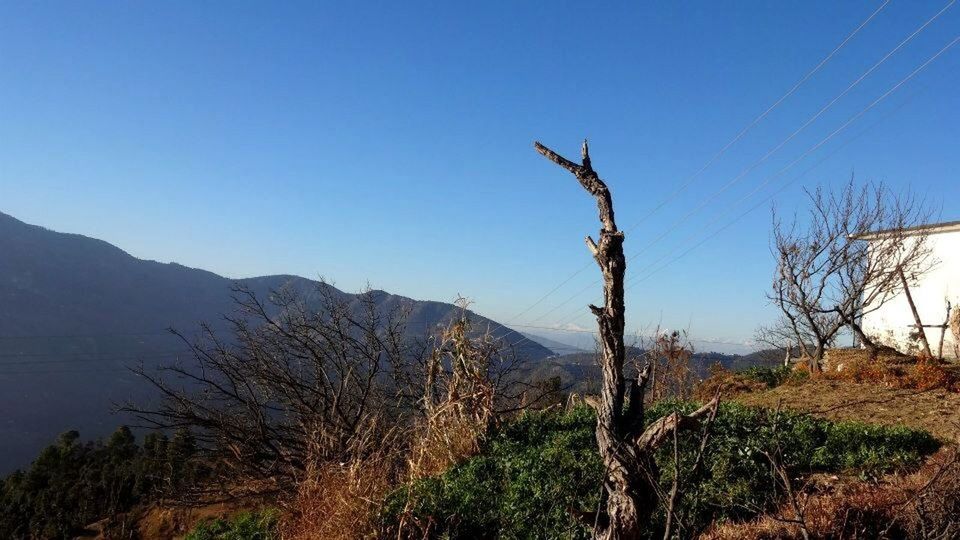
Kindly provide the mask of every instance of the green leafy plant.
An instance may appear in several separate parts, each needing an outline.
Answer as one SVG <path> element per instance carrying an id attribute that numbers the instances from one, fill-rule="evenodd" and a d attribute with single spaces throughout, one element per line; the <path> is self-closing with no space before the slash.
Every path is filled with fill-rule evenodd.
<path id="1" fill-rule="evenodd" d="M 774 388 L 792 379 L 803 377 L 808 373 L 804 371 L 794 371 L 791 366 L 768 367 L 756 366 L 737 372 L 748 379 L 764 383 L 770 388 Z"/>
<path id="2" fill-rule="evenodd" d="M 276 533 L 278 518 L 276 510 L 263 510 L 256 512 L 242 512 L 228 519 L 218 519 L 201 523 L 185 536 L 185 540 L 271 540 L 278 537 Z"/>
<path id="3" fill-rule="evenodd" d="M 398 490 L 388 497 L 382 515 L 384 530 L 395 530 L 404 518 L 418 523 L 423 531 L 452 538 L 581 538 L 590 536 L 571 516 L 571 512 L 586 512 L 596 507 L 599 495 L 599 480 L 603 473 L 594 438 L 595 419 L 591 410 L 580 408 L 568 414 L 524 413 L 495 432 L 481 454 L 439 476 L 426 478 Z"/>
<path id="4" fill-rule="evenodd" d="M 580 408 L 568 413 L 526 413 L 498 428 L 480 454 L 441 475 L 419 480 L 392 493 L 381 510 L 383 532 L 395 536 L 400 525 L 417 528 L 417 535 L 435 538 L 589 538 L 589 520 L 577 519 L 597 509 L 604 470 L 596 452 L 593 410 Z M 819 471 L 874 475 L 918 466 L 924 456 L 936 450 L 939 443 L 926 432 L 899 427 L 885 427 L 846 422 L 834 423 L 803 414 L 753 408 L 726 402 L 719 410 L 701 468 L 695 478 L 689 475 L 698 434 L 686 433 L 679 439 L 683 488 L 677 513 L 687 535 L 699 531 L 715 520 L 746 519 L 778 503 L 780 494 L 773 492 L 769 463 L 765 455 L 779 439 L 783 461 L 792 474 L 805 475 Z M 666 445 L 657 456 L 661 484 L 668 490 L 674 473 L 672 445 Z M 661 402 L 648 410 L 647 422 L 674 411 L 689 413 L 698 405 L 690 402 Z M 659 508 L 649 532 L 656 535 L 662 526 L 663 512 Z"/>

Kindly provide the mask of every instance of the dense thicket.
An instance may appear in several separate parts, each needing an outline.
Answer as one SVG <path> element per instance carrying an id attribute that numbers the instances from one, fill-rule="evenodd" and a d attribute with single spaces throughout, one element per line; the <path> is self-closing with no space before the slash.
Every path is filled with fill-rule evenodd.
<path id="1" fill-rule="evenodd" d="M 170 438 L 161 433 L 149 433 L 139 445 L 129 428 L 121 427 L 105 441 L 81 442 L 77 431 L 63 433 L 56 443 L 43 450 L 28 469 L 8 475 L 0 485 L 0 538 L 72 538 L 86 526 L 101 519 L 126 512 L 139 503 L 161 497 L 166 493 L 175 493 L 196 481 L 201 475 L 201 469 L 192 459 L 197 448 L 193 437 L 185 430 L 176 431 Z"/>

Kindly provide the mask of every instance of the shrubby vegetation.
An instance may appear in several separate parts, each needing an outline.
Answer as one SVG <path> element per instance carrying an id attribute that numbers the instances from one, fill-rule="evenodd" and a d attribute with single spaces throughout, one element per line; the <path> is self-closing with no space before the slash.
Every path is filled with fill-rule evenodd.
<path id="1" fill-rule="evenodd" d="M 594 430 L 596 421 L 591 409 L 579 408 L 567 414 L 526 413 L 494 432 L 481 454 L 440 475 L 423 479 L 398 490 L 387 499 L 383 513 L 383 526 L 389 533 L 400 528 L 400 521 L 405 519 L 433 536 L 448 535 L 452 538 L 517 537 L 528 533 L 546 538 L 582 534 L 583 530 L 570 517 L 568 509 L 586 510 L 596 506 L 599 495 L 599 480 L 604 470 L 597 451 Z"/>
<path id="2" fill-rule="evenodd" d="M 264 510 L 257 512 L 243 512 L 229 519 L 218 519 L 202 523 L 195 527 L 183 540 L 270 540 L 277 537 L 276 532 L 278 520 L 278 513 L 273 510 Z"/>
<path id="3" fill-rule="evenodd" d="M 608 513 L 594 410 L 583 406 L 562 414 L 561 380 L 525 381 L 521 364 L 490 334 L 471 331 L 467 312 L 415 351 L 404 337 L 402 314 L 381 314 L 368 294 L 359 308 L 329 298 L 326 310 L 312 312 L 293 297 L 276 296 L 282 316 L 250 296 L 242 307 L 262 319 L 258 325 L 237 318 L 235 342 L 207 341 L 191 344 L 197 365 L 176 364 L 150 379 L 169 397 L 158 409 L 127 408 L 163 428 L 138 443 L 125 427 L 105 442 L 80 444 L 74 431 L 43 452 L 29 470 L 9 476 L 0 486 L 0 537 L 72 538 L 85 526 L 109 518 L 107 525 L 136 521 L 136 508 L 193 485 L 222 491 L 224 497 L 260 494 L 281 511 L 240 514 L 233 519 L 208 521 L 195 528 L 188 538 L 202 540 L 376 536 L 403 538 L 588 538 Z M 915 467 L 939 445 L 929 434 L 914 430 L 817 419 L 807 415 L 724 403 L 707 422 L 693 421 L 650 446 L 634 464 L 644 472 L 644 486 L 662 502 L 644 500 L 644 534 L 663 536 L 668 522 L 672 536 L 691 537 L 718 523 L 734 523 L 780 512 L 792 477 L 802 479 L 820 471 L 869 477 Z M 647 411 L 632 408 L 631 428 L 651 426 L 657 419 L 680 422 L 675 412 L 689 419 L 698 405 L 675 397 L 704 399 L 773 387 L 806 375 L 786 368 L 758 368 L 739 373 L 718 369 L 696 387 L 689 354 L 676 333 L 661 337 L 648 359 L 651 392 Z M 191 426 L 193 432 L 180 431 L 169 439 L 160 433 L 176 426 Z M 662 503 L 676 486 L 673 506 Z M 551 405 L 550 413 L 531 409 Z"/>
<path id="4" fill-rule="evenodd" d="M 387 533 L 414 524 L 430 537 L 469 538 L 525 538 L 590 537 L 590 530 L 579 517 L 596 510 L 603 471 L 594 440 L 595 419 L 591 409 L 580 408 L 567 413 L 525 413 L 494 431 L 481 453 L 442 474 L 419 480 L 390 494 L 382 512 L 382 526 Z M 886 427 L 844 422 L 834 423 L 798 413 L 768 411 L 725 402 L 720 408 L 698 476 L 689 479 L 689 462 L 681 463 L 680 471 L 688 484 L 681 497 L 678 516 L 686 537 L 704 529 L 714 520 L 749 518 L 774 507 L 779 501 L 764 452 L 771 452 L 777 441 L 784 440 L 782 461 L 791 474 L 804 475 L 819 471 L 871 474 L 914 467 L 939 446 L 936 440 L 925 432 L 899 427 Z M 669 489 L 673 473 L 673 447 L 668 444 L 657 455 L 663 488 Z M 662 402 L 647 412 L 648 421 L 675 411 L 690 413 L 696 406 L 688 402 Z M 696 433 L 685 433 L 680 440 L 680 458 L 688 462 L 696 452 L 687 446 L 699 441 Z M 658 534 L 664 515 L 660 507 L 649 532 Z"/>
<path id="5" fill-rule="evenodd" d="M 160 433 L 149 433 L 139 446 L 128 427 L 121 427 L 105 441 L 80 443 L 78 431 L 63 433 L 56 443 L 44 449 L 28 469 L 11 474 L 0 482 L 0 538 L 72 538 L 86 526 L 96 521 L 126 512 L 138 504 L 181 489 L 199 479 L 202 471 L 191 459 L 196 451 L 195 439 L 186 431 L 178 431 L 170 438 Z"/>
<path id="6" fill-rule="evenodd" d="M 748 379 L 764 383 L 770 388 L 774 388 L 783 384 L 789 380 L 808 376 L 809 371 L 795 371 L 792 366 L 766 367 L 760 365 L 736 372 Z"/>
<path id="7" fill-rule="evenodd" d="M 731 396 L 743 393 L 758 392 L 774 388 L 786 384 L 801 384 L 810 378 L 810 372 L 804 367 L 783 366 L 773 367 L 759 366 L 733 371 L 716 364 L 710 368 L 709 376 L 696 386 L 693 395 L 698 399 L 706 400 L 711 398 L 718 390 L 725 396 Z"/>

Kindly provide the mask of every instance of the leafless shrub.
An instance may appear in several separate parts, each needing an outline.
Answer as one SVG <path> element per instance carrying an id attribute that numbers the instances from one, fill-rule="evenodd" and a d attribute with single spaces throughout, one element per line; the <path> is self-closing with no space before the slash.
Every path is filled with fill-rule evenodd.
<path id="1" fill-rule="evenodd" d="M 193 352 L 192 362 L 162 366 L 156 374 L 143 369 L 138 372 L 160 390 L 163 400 L 156 408 L 133 403 L 125 407 L 151 426 L 164 429 L 188 427 L 234 485 L 255 485 L 261 490 L 267 482 L 279 491 L 290 490 L 312 461 L 348 462 L 372 450 L 366 443 L 383 439 L 384 431 L 401 422 L 415 410 L 416 375 L 422 352 L 405 339 L 404 312 L 381 313 L 372 292 L 366 292 L 353 299 L 323 284 L 319 287 L 320 308 L 312 308 L 292 290 L 275 291 L 266 302 L 245 288 L 235 290 L 236 315 L 226 317 L 234 332 L 224 339 L 205 326 L 201 340 L 191 341 L 180 335 Z"/>
<path id="2" fill-rule="evenodd" d="M 158 405 L 128 404 L 124 409 L 134 413 L 152 428 L 191 428 L 210 460 L 222 472 L 225 487 L 292 494 L 307 477 L 330 474 L 328 464 L 355 464 L 381 458 L 386 442 L 406 452 L 425 445 L 415 445 L 413 434 L 467 440 L 453 431 L 463 428 L 474 434 L 484 431 L 495 415 L 508 413 L 537 402 L 549 393 L 523 380 L 525 360 L 489 335 L 471 331 L 466 306 L 444 334 L 413 339 L 405 326 L 406 313 L 398 308 L 385 313 L 377 302 L 376 292 L 368 291 L 356 296 L 343 294 L 331 287 L 320 285 L 317 303 L 308 303 L 302 295 L 288 290 L 274 291 L 266 301 L 245 288 L 235 290 L 237 313 L 226 318 L 234 332 L 225 339 L 206 326 L 199 341 L 180 336 L 193 352 L 191 361 L 162 366 L 156 373 L 140 368 L 139 373 L 159 389 L 163 399 Z M 450 449 L 453 456 L 462 455 L 466 450 Z"/>
<path id="3" fill-rule="evenodd" d="M 808 499 L 804 493 L 804 489 L 796 489 L 783 459 L 783 452 L 779 435 L 779 425 L 780 411 L 783 404 L 779 403 L 775 411 L 771 436 L 772 444 L 770 449 L 762 451 L 770 466 L 771 476 L 774 486 L 773 493 L 782 492 L 786 500 L 789 513 L 780 513 L 773 517 L 778 521 L 794 525 L 805 540 L 809 540 L 810 534 L 807 525 L 806 514 Z"/>
<path id="4" fill-rule="evenodd" d="M 656 402 L 666 398 L 687 399 L 691 397 L 698 380 L 697 376 L 691 365 L 694 349 L 688 338 L 687 332 L 674 331 L 662 332 L 658 328 L 651 337 L 647 339 L 644 348 L 644 356 L 651 366 L 650 379 L 648 385 L 647 398 L 648 402 Z"/>
<path id="5" fill-rule="evenodd" d="M 466 304 L 462 304 L 463 316 L 454 322 L 443 332 L 428 364 L 424 397 L 424 415 L 416 427 L 416 437 L 410 462 L 411 476 L 416 477 L 430 475 L 445 470 L 451 465 L 477 452 L 483 437 L 487 432 L 497 413 L 497 382 L 492 370 L 503 347 L 487 333 L 471 339 L 469 319 L 466 315 Z"/>
<path id="6" fill-rule="evenodd" d="M 836 478 L 820 486 L 810 478 L 798 492 L 797 501 L 787 500 L 776 512 L 764 514 L 749 522 L 718 524 L 702 536 L 702 540 L 763 539 L 801 539 L 805 534 L 815 538 L 888 539 L 910 538 L 926 540 L 956 538 L 960 533 L 960 460 L 956 447 L 947 447 L 935 454 L 916 472 L 905 476 L 891 475 L 876 482 L 868 482 Z M 802 521 L 795 509 L 799 504 L 802 514 Z"/>
<path id="7" fill-rule="evenodd" d="M 790 343 L 797 345 L 808 360 L 812 371 L 819 372 L 824 350 L 833 345 L 841 329 L 848 327 L 868 349 L 875 346 L 870 336 L 865 335 L 859 324 L 860 317 L 879 308 L 903 289 L 904 283 L 915 280 L 933 265 L 925 230 L 914 228 L 930 219 L 930 213 L 921 202 L 908 195 L 898 197 L 882 185 L 865 185 L 858 188 L 851 179 L 839 193 L 829 193 L 820 188 L 807 194 L 810 203 L 809 218 L 802 226 L 795 220 L 785 224 L 774 212 L 773 251 L 777 264 L 769 299 L 781 309 L 781 319 L 763 332 L 766 342 L 775 342 L 778 347 Z"/>

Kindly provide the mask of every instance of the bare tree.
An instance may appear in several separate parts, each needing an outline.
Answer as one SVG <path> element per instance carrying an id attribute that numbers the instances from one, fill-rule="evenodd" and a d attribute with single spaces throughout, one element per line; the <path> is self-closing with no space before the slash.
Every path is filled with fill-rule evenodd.
<path id="1" fill-rule="evenodd" d="M 225 316 L 233 331 L 225 338 L 205 326 L 200 340 L 177 333 L 194 353 L 191 361 L 162 366 L 157 373 L 141 368 L 138 372 L 158 389 L 163 399 L 158 406 L 139 403 L 128 404 L 124 409 L 137 415 L 150 426 L 166 429 L 180 427 L 192 429 L 200 443 L 234 480 L 269 479 L 279 490 L 291 485 L 306 465 L 308 451 L 323 454 L 317 458 L 347 460 L 367 441 L 383 437 L 392 422 L 396 421 L 422 394 L 413 387 L 417 378 L 413 363 L 418 354 L 404 338 L 404 312 L 381 313 L 372 294 L 361 294 L 355 306 L 330 287 L 320 286 L 322 309 L 310 309 L 298 295 L 288 290 L 274 291 L 267 303 L 246 288 L 235 289 L 236 315 Z"/>
<path id="2" fill-rule="evenodd" d="M 616 226 L 611 192 L 592 167 L 588 146 L 584 140 L 580 164 L 572 162 L 539 143 L 535 143 L 536 151 L 573 174 L 585 190 L 596 198 L 601 226 L 599 243 L 587 236 L 586 243 L 601 271 L 603 279 L 604 306 L 588 306 L 598 320 L 600 349 L 599 360 L 602 377 L 600 400 L 597 410 L 596 436 L 600 454 L 605 466 L 606 511 L 597 513 L 595 520 L 597 537 L 605 539 L 638 539 L 657 502 L 656 472 L 653 451 L 677 431 L 697 426 L 703 418 L 711 419 L 719 403 L 719 395 L 702 408 L 686 416 L 675 413 L 657 420 L 644 431 L 644 389 L 648 379 L 650 363 L 629 383 L 629 390 L 623 371 L 625 357 L 624 334 L 625 319 L 624 280 L 626 265 L 623 249 L 624 235 Z"/>
<path id="3" fill-rule="evenodd" d="M 287 290 L 273 291 L 265 301 L 246 288 L 235 289 L 236 314 L 225 317 L 233 331 L 226 338 L 206 327 L 197 341 L 177 333 L 193 353 L 187 361 L 161 366 L 157 372 L 141 368 L 137 371 L 158 389 L 162 399 L 158 404 L 130 403 L 122 409 L 135 414 L 149 426 L 164 429 L 186 427 L 194 433 L 203 450 L 233 485 L 250 485 L 258 489 L 290 490 L 311 462 L 349 462 L 388 445 L 410 445 L 414 426 L 436 410 L 436 395 L 452 393 L 459 417 L 480 414 L 475 423 L 484 429 L 493 415 L 516 410 L 520 397 L 535 387 L 523 380 L 523 360 L 488 334 L 473 335 L 465 308 L 444 334 L 415 338 L 406 331 L 407 312 L 402 308 L 383 310 L 372 290 L 353 297 L 320 283 L 318 304 L 308 304 L 298 292 Z M 527 400 L 535 405 L 542 395 Z"/>
<path id="4" fill-rule="evenodd" d="M 692 367 L 692 361 L 695 350 L 688 338 L 688 331 L 662 331 L 658 326 L 655 331 L 645 342 L 643 355 L 651 366 L 651 374 L 646 393 L 647 401 L 654 402 L 667 398 L 684 400 L 690 398 L 698 379 Z"/>
<path id="5" fill-rule="evenodd" d="M 863 315 L 878 309 L 902 290 L 901 274 L 913 282 L 933 265 L 924 229 L 917 227 L 929 219 L 930 214 L 922 203 L 909 195 L 897 196 L 882 185 L 869 184 L 857 187 L 851 179 L 839 193 L 829 193 L 820 188 L 807 193 L 810 205 L 808 218 L 802 226 L 795 220 L 784 224 L 774 211 L 773 251 L 777 264 L 769 299 L 781 309 L 781 319 L 767 330 L 767 341 L 787 340 L 798 346 L 813 371 L 819 371 L 824 351 L 834 344 L 839 333 L 847 327 L 867 349 L 876 350 L 874 340 L 865 334 L 859 324 Z"/>

